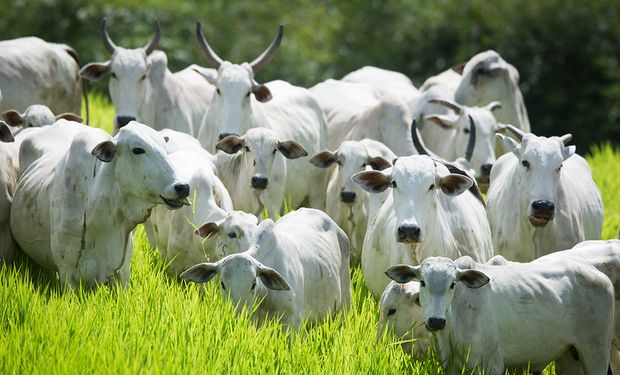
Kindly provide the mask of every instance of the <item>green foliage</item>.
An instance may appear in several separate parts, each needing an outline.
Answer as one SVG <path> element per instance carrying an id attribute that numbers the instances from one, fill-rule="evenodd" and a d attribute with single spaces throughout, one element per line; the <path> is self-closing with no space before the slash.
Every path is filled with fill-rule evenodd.
<path id="1" fill-rule="evenodd" d="M 261 82 L 282 78 L 298 85 L 310 86 L 327 78 L 337 78 L 363 65 L 374 65 L 403 72 L 419 85 L 427 77 L 466 60 L 477 52 L 493 48 L 520 70 L 522 87 L 534 132 L 541 135 L 560 135 L 571 131 L 581 152 L 602 141 L 620 142 L 620 22 L 620 3 L 616 0 L 583 1 L 538 0 L 407 1 L 403 0 L 379 1 L 356 0 L 338 1 L 227 1 L 223 0 L 170 2 L 162 0 L 17 0 L 0 7 L 0 38 L 5 39 L 26 35 L 39 35 L 47 40 L 68 43 L 79 52 L 83 62 L 108 60 L 109 56 L 102 46 L 99 35 L 99 21 L 107 16 L 111 36 L 118 45 L 132 48 L 145 45 L 153 33 L 153 21 L 156 17 L 162 24 L 161 47 L 168 55 L 170 65 L 175 71 L 193 63 L 206 64 L 196 41 L 194 29 L 195 21 L 201 21 L 206 37 L 221 57 L 236 62 L 251 60 L 264 50 L 275 34 L 279 23 L 286 24 L 284 41 L 278 55 L 257 78 Z M 96 90 L 106 92 L 104 81 L 91 86 Z"/>

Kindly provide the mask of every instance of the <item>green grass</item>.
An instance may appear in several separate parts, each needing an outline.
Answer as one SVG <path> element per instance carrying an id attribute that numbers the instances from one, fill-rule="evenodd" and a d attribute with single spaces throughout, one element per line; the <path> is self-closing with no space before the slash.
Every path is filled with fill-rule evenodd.
<path id="1" fill-rule="evenodd" d="M 429 374 L 441 372 L 439 364 L 431 358 L 421 362 L 414 361 L 389 339 L 375 343 L 378 313 L 378 304 L 365 289 L 359 268 L 352 271 L 354 304 L 347 313 L 317 327 L 305 330 L 294 338 L 281 333 L 280 326 L 274 322 L 257 327 L 250 322 L 247 315 L 237 317 L 232 306 L 222 298 L 215 283 L 209 283 L 202 292 L 198 285 L 179 282 L 166 274 L 164 261 L 148 244 L 143 229 L 140 225 L 137 229 L 130 285 L 124 289 L 101 288 L 93 292 L 80 290 L 62 293 L 56 278 L 21 256 L 13 267 L 0 269 L 0 373 L 164 373 L 310 373 L 343 374 L 347 373 L 398 374 L 402 373 Z M 606 146 L 594 149 L 588 159 L 593 168 L 595 178 L 603 193 L 606 210 L 604 238 L 616 237 L 620 219 L 620 203 L 614 199 L 620 188 L 620 181 L 615 175 L 620 169 L 620 151 Z M 91 124 L 111 130 L 113 111 L 101 97 L 91 97 Z"/>

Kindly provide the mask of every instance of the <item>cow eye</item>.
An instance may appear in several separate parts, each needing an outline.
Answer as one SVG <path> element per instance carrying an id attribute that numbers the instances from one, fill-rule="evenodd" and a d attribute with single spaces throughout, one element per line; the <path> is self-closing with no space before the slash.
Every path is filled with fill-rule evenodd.
<path id="1" fill-rule="evenodd" d="M 396 181 L 393 180 L 391 183 L 391 186 L 395 188 L 397 187 L 397 185 Z"/>
<path id="2" fill-rule="evenodd" d="M 456 283 L 454 282 L 452 282 L 450 286 L 450 289 L 454 289 Z"/>
<path id="3" fill-rule="evenodd" d="M 429 192 L 430 191 L 434 189 L 435 189 L 435 184 L 431 184 L 429 188 Z"/>
<path id="4" fill-rule="evenodd" d="M 140 81 L 142 81 L 146 78 L 146 74 L 144 75 L 140 78 Z"/>
<path id="5" fill-rule="evenodd" d="M 336 161 L 337 165 L 342 166 L 342 162 L 339 160 Z"/>
<path id="6" fill-rule="evenodd" d="M 34 127 L 32 123 L 28 123 L 27 126 L 28 127 Z"/>
<path id="7" fill-rule="evenodd" d="M 424 281 L 422 279 L 420 282 L 420 287 L 425 287 L 426 286 Z"/>
<path id="8" fill-rule="evenodd" d="M 221 284 L 221 288 L 224 290 L 226 290 L 225 284 L 223 282 L 219 283 Z"/>
<path id="9" fill-rule="evenodd" d="M 470 133 L 470 129 L 468 128 L 464 128 L 463 131 L 465 134 L 469 134 Z"/>
<path id="10" fill-rule="evenodd" d="M 393 309 L 389 309 L 387 315 L 388 317 L 394 315 L 396 313 L 396 309 L 392 308 Z"/>
<path id="11" fill-rule="evenodd" d="M 115 73 L 113 72 L 112 71 L 111 76 L 112 78 L 116 79 L 117 77 Z"/>
<path id="12" fill-rule="evenodd" d="M 522 166 L 523 166 L 528 169 L 529 169 L 530 165 L 530 163 L 526 160 L 524 160 L 521 162 Z"/>
<path id="13" fill-rule="evenodd" d="M 253 161 L 253 166 L 256 166 L 256 160 Z"/>
<path id="14" fill-rule="evenodd" d="M 216 88 L 216 92 L 218 95 L 222 93 L 221 92 L 219 88 Z"/>
<path id="15" fill-rule="evenodd" d="M 275 155 L 277 151 L 277 149 L 274 149 L 272 153 L 273 154 Z"/>
<path id="16" fill-rule="evenodd" d="M 228 237 L 232 239 L 237 238 L 237 236 L 235 232 L 230 232 L 232 233 L 228 233 Z"/>
<path id="17" fill-rule="evenodd" d="M 256 286 L 256 282 L 254 282 L 251 287 L 251 291 L 254 291 Z"/>
<path id="18" fill-rule="evenodd" d="M 246 146 L 245 149 L 245 151 L 249 152 L 250 151 L 249 147 Z"/>
<path id="19" fill-rule="evenodd" d="M 557 170 L 558 172 L 561 171 L 561 170 L 563 166 L 562 163 L 558 168 Z"/>
<path id="20" fill-rule="evenodd" d="M 139 147 L 137 147 L 132 149 L 132 153 L 137 154 L 135 155 L 144 154 L 145 152 L 145 150 Z"/>
<path id="21" fill-rule="evenodd" d="M 246 95 L 246 97 L 250 97 L 251 93 L 252 92 L 248 92 Z"/>

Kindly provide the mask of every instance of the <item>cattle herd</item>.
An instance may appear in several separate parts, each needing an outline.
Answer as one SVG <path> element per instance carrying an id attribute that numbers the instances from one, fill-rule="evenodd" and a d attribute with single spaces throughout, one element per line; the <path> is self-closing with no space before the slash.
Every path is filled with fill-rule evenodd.
<path id="1" fill-rule="evenodd" d="M 502 374 L 507 369 L 528 369 L 537 373 L 554 360 L 559 374 L 620 374 L 620 284 L 620 240 L 600 241 L 603 218 L 602 200 L 587 163 L 568 143 L 572 135 L 545 137 L 533 135 L 518 82 L 519 72 L 494 51 L 481 52 L 462 65 L 428 78 L 418 90 L 404 74 L 368 66 L 306 89 L 280 80 L 260 84 L 255 77 L 275 55 L 283 38 L 283 25 L 269 47 L 252 62 L 232 63 L 216 55 L 197 23 L 195 32 L 209 68 L 194 65 L 173 74 L 167 67 L 166 53 L 156 49 L 162 33 L 157 22 L 153 38 L 145 47 L 132 49 L 115 45 L 103 19 L 100 36 L 111 60 L 80 65 L 73 48 L 32 37 L 0 42 L 0 157 L 3 167 L 0 173 L 0 262 L 10 263 L 18 250 L 58 275 L 60 283 L 68 287 L 128 283 L 135 227 L 143 222 L 150 242 L 169 262 L 169 273 L 203 284 L 216 276 L 223 294 L 241 309 L 254 306 L 256 321 L 280 315 L 285 330 L 297 331 L 304 321 L 317 322 L 352 305 L 350 266 L 360 266 L 367 288 L 381 302 L 378 338 L 389 332 L 402 339 L 403 348 L 419 358 L 431 345 L 444 367 L 459 374 L 463 366 L 477 366 L 488 374 Z M 96 81 L 109 75 L 109 93 L 115 108 L 114 136 L 81 124 L 82 79 Z"/>

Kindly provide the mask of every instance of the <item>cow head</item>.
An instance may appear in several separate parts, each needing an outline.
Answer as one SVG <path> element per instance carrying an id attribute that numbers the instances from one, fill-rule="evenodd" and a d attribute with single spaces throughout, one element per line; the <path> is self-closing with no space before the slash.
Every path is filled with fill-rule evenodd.
<path id="1" fill-rule="evenodd" d="M 426 328 L 430 331 L 437 331 L 445 328 L 447 320 L 447 314 L 451 306 L 457 284 L 461 283 L 468 288 L 478 288 L 487 284 L 491 280 L 484 273 L 473 269 L 460 269 L 451 259 L 440 257 L 431 257 L 424 260 L 420 266 L 400 265 L 394 266 L 386 271 L 386 275 L 398 283 L 406 283 L 417 279 L 420 284 L 419 298 L 424 312 L 424 320 Z"/>
<path id="2" fill-rule="evenodd" d="M 1 114 L 2 119 L 9 125 L 14 127 L 21 126 L 25 128 L 36 127 L 40 127 L 54 124 L 57 120 L 62 119 L 70 121 L 81 122 L 83 121 L 81 117 L 72 113 L 65 113 L 58 115 L 54 115 L 50 109 L 46 106 L 37 104 L 29 106 L 22 114 L 14 110 L 5 111 L 5 112 Z"/>
<path id="3" fill-rule="evenodd" d="M 252 235 L 258 224 L 258 220 L 256 216 L 251 214 L 240 211 L 231 211 L 225 218 L 215 222 L 207 222 L 194 232 L 204 238 L 216 236 L 217 240 L 217 247 L 225 256 L 247 250 L 249 248 Z"/>
<path id="4" fill-rule="evenodd" d="M 212 49 L 203 35 L 200 23 L 196 23 L 196 31 L 198 40 L 208 62 L 217 72 L 210 70 L 196 69 L 207 81 L 216 87 L 207 115 L 206 115 L 217 128 L 217 136 L 219 140 L 229 135 L 242 135 L 251 127 L 252 105 L 252 97 L 261 102 L 268 102 L 272 97 L 271 93 L 267 87 L 256 82 L 254 78 L 257 72 L 265 66 L 274 56 L 281 42 L 283 35 L 283 25 L 280 25 L 279 32 L 270 45 L 260 56 L 250 63 L 235 64 L 222 60 Z"/>
<path id="5" fill-rule="evenodd" d="M 360 186 L 354 183 L 351 177 L 358 172 L 364 171 L 369 167 L 374 170 L 382 170 L 391 167 L 390 162 L 373 150 L 369 150 L 365 145 L 369 140 L 362 141 L 344 141 L 335 152 L 325 151 L 320 152 L 314 155 L 310 160 L 312 164 L 320 168 L 327 168 L 337 163 L 338 184 L 338 188 L 340 196 L 340 201 L 346 204 L 352 204 L 358 201 L 359 203 L 362 191 Z"/>
<path id="6" fill-rule="evenodd" d="M 569 134 L 559 137 L 540 137 L 530 133 L 524 133 L 509 124 L 508 127 L 522 143 L 520 143 L 511 138 L 499 135 L 507 148 L 517 157 L 518 163 L 516 172 L 521 182 L 520 188 L 527 206 L 527 213 L 530 224 L 535 227 L 542 227 L 554 218 L 556 209 L 555 204 L 557 200 L 558 190 L 563 163 L 575 153 L 575 146 L 568 146 L 564 145 L 573 137 Z"/>
<path id="7" fill-rule="evenodd" d="M 436 219 L 442 209 L 438 200 L 440 195 L 457 196 L 461 194 L 471 187 L 473 182 L 470 178 L 460 174 L 450 173 L 445 166 L 424 155 L 415 155 L 407 157 L 401 157 L 395 160 L 393 167 L 382 171 L 368 171 L 355 174 L 352 178 L 366 190 L 372 193 L 378 193 L 392 187 L 393 205 L 395 212 L 397 226 L 395 235 L 398 242 L 409 243 L 423 242 L 427 231 L 436 227 Z"/>
<path id="8" fill-rule="evenodd" d="M 167 59 L 164 53 L 160 51 L 153 53 L 160 39 L 160 26 L 158 21 L 155 22 L 155 33 L 152 39 L 144 48 L 128 49 L 118 46 L 113 42 L 108 34 L 105 17 L 101 23 L 101 32 L 103 44 L 111 55 L 111 60 L 100 63 L 90 63 L 83 67 L 80 72 L 82 77 L 91 81 L 96 81 L 108 75 L 110 76 L 109 85 L 110 96 L 115 107 L 115 124 L 117 128 L 121 128 L 133 120 L 153 124 L 154 118 L 150 109 L 152 99 L 154 82 L 162 80 L 167 68 Z"/>
<path id="9" fill-rule="evenodd" d="M 216 263 L 202 263 L 194 266 L 182 273 L 181 277 L 187 280 L 202 283 L 207 282 L 217 275 L 219 276 L 221 292 L 235 304 L 239 312 L 245 307 L 249 309 L 257 300 L 266 293 L 266 289 L 277 290 L 290 290 L 289 285 L 282 275 L 272 268 L 266 266 L 246 252 L 228 255 Z M 252 246 L 268 247 L 273 245 L 273 228 L 274 224 L 272 220 L 267 219 L 258 226 L 255 233 L 256 243 Z"/>
<path id="10" fill-rule="evenodd" d="M 160 203 L 165 204 L 168 208 L 175 209 L 188 204 L 187 198 L 190 190 L 188 183 L 178 178 L 166 151 L 164 137 L 148 126 L 133 121 L 126 126 L 119 130 L 118 134 L 110 140 L 102 142 L 92 150 L 92 154 L 102 161 L 108 163 L 113 163 L 115 179 L 123 195 L 133 197 L 154 205 Z"/>

